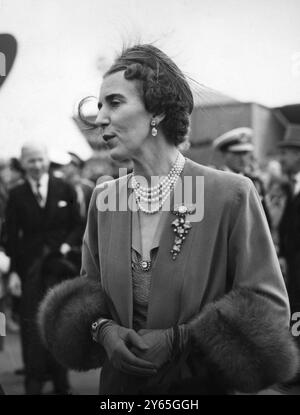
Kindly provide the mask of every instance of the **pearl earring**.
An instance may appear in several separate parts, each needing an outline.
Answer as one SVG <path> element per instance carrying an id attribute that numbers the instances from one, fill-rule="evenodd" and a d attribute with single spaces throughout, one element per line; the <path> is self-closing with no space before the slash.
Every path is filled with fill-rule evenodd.
<path id="1" fill-rule="evenodd" d="M 152 136 L 155 136 L 153 137 L 157 136 L 157 131 L 158 133 L 156 126 L 156 122 L 154 119 L 151 121 L 151 125 L 152 127 L 151 132 Z"/>

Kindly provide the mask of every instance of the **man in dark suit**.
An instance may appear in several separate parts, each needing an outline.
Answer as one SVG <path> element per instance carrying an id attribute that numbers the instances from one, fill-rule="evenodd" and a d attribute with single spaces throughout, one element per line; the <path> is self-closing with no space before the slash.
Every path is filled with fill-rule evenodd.
<path id="1" fill-rule="evenodd" d="M 38 306 L 45 293 L 55 280 L 46 270 L 53 269 L 53 258 L 63 262 L 67 254 L 71 251 L 72 247 L 80 245 L 82 225 L 75 190 L 67 183 L 61 179 L 52 176 L 48 174 L 49 162 L 46 150 L 40 143 L 30 143 L 23 146 L 21 156 L 22 165 L 26 173 L 26 181 L 11 190 L 9 196 L 6 215 L 7 237 L 7 244 L 8 252 L 11 258 L 11 272 L 9 282 L 9 286 L 13 292 L 21 294 L 21 342 L 26 375 L 25 380 L 25 389 L 27 394 L 38 394 L 42 392 L 43 383 L 50 377 L 54 385 L 54 392 L 61 394 L 67 393 L 69 388 L 66 370 L 59 365 L 49 354 L 43 346 L 39 338 L 36 326 L 36 314 Z M 62 270 L 71 275 L 72 271 L 67 267 Z M 57 264 L 61 274 L 61 264 Z M 49 268 L 49 257 L 51 263 Z"/>
<path id="2" fill-rule="evenodd" d="M 279 144 L 282 150 L 281 157 L 282 170 L 286 173 L 290 180 L 290 188 L 284 212 L 279 226 L 280 240 L 280 255 L 286 260 L 287 272 L 287 286 L 292 312 L 300 312 L 300 127 L 289 127 L 284 141 Z"/>

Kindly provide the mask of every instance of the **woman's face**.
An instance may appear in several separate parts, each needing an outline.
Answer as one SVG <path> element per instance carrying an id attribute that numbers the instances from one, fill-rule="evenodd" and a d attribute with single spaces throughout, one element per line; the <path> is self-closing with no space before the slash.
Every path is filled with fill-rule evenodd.
<path id="1" fill-rule="evenodd" d="M 251 153 L 249 152 L 234 152 L 229 151 L 225 152 L 225 160 L 226 164 L 229 168 L 235 172 L 240 173 L 245 173 L 247 169 L 250 166 L 251 162 Z"/>
<path id="2" fill-rule="evenodd" d="M 124 71 L 119 71 L 104 78 L 101 88 L 98 106 L 99 112 L 95 123 L 102 129 L 102 136 L 110 149 L 110 154 L 113 159 L 120 161 L 126 160 L 138 155 L 145 141 L 150 136 L 150 124 L 152 116 L 146 109 L 139 92 L 139 81 L 124 79 Z"/>

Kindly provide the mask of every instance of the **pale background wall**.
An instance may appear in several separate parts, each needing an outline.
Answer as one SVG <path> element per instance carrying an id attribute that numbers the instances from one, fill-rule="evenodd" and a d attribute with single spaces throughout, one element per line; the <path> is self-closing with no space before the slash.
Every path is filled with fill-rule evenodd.
<path id="1" fill-rule="evenodd" d="M 24 139 L 41 139 L 53 147 L 80 149 L 82 155 L 90 153 L 71 119 L 73 108 L 78 99 L 89 94 L 97 95 L 102 71 L 112 59 L 124 40 L 157 41 L 157 45 L 171 55 L 182 68 L 198 81 L 242 101 L 255 102 L 271 106 L 276 106 L 300 101 L 300 28 L 299 24 L 300 0 L 193 0 L 0 0 L 0 33 L 12 33 L 18 39 L 18 55 L 11 73 L 1 90 L 0 99 L 0 145 L 2 154 L 15 155 Z"/>

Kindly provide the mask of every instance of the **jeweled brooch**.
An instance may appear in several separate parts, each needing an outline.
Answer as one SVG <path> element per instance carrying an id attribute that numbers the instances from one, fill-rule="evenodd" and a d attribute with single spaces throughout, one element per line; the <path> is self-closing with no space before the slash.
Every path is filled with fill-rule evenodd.
<path id="1" fill-rule="evenodd" d="M 181 250 L 182 245 L 192 227 L 191 223 L 186 218 L 187 215 L 195 212 L 195 206 L 191 209 L 183 205 L 180 205 L 171 212 L 177 216 L 177 217 L 172 223 L 173 230 L 175 234 L 174 244 L 171 250 L 172 258 L 174 260 L 176 259 Z"/>

